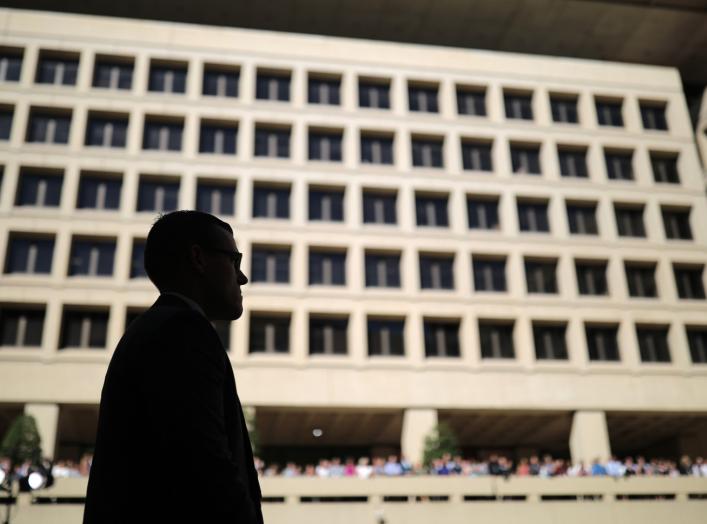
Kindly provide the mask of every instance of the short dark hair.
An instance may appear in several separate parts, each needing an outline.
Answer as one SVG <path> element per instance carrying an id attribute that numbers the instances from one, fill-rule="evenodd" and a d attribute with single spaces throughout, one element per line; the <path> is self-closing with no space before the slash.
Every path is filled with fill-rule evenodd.
<path id="1" fill-rule="evenodd" d="M 160 215 L 152 226 L 147 237 L 144 254 L 144 268 L 149 278 L 161 292 L 177 283 L 181 262 L 186 260 L 190 246 L 194 244 L 206 246 L 215 246 L 218 240 L 215 225 L 233 235 L 233 230 L 229 224 L 208 213 L 192 210 L 179 210 Z"/>

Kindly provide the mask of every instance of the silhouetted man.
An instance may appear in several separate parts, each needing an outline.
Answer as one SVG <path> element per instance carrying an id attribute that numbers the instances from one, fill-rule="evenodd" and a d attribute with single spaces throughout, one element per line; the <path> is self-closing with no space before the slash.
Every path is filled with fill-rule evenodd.
<path id="1" fill-rule="evenodd" d="M 83 524 L 134 523 L 209 523 L 255 524 L 263 522 L 260 504 L 261 495 L 248 435 L 230 361 L 210 320 L 237 320 L 243 313 L 241 286 L 249 281 L 240 269 L 240 258 L 230 225 L 209 214 L 195 211 L 177 211 L 160 217 L 151 228 L 146 241 L 144 260 L 146 273 L 162 294 L 149 309 L 132 322 L 119 342 L 108 368 L 102 392 L 95 451 L 90 473 Z"/>

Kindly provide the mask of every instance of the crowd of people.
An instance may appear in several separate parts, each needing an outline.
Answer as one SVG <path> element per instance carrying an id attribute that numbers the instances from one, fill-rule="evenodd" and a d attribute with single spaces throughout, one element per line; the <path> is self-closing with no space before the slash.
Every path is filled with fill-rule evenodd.
<path id="1" fill-rule="evenodd" d="M 322 478 L 351 477 L 363 478 L 408 476 L 413 475 L 453 475 L 473 477 L 488 476 L 525 476 L 548 477 L 609 476 L 613 477 L 640 476 L 696 476 L 707 477 L 707 464 L 701 456 L 693 460 L 685 455 L 677 462 L 665 459 L 654 459 L 647 461 L 643 456 L 627 457 L 622 461 L 613 455 L 606 463 L 595 459 L 589 466 L 582 463 L 572 464 L 565 460 L 546 455 L 541 458 L 536 455 L 514 461 L 502 455 L 490 454 L 486 460 L 476 460 L 447 454 L 440 458 L 433 460 L 429 467 L 411 463 L 395 455 L 385 457 L 362 457 L 357 460 L 351 457 L 344 460 L 337 458 L 319 460 L 317 464 L 308 464 L 301 466 L 294 462 L 288 462 L 281 468 L 278 463 L 265 464 L 261 459 L 255 458 L 258 474 L 265 477 L 318 477 Z"/>
<path id="2" fill-rule="evenodd" d="M 701 457 L 691 458 L 685 455 L 678 462 L 667 459 L 655 459 L 647 460 L 641 456 L 619 459 L 615 456 L 604 462 L 597 459 L 590 464 L 578 463 L 572 464 L 564 459 L 554 458 L 550 455 L 524 457 L 514 461 L 502 455 L 492 454 L 485 460 L 479 460 L 446 454 L 442 457 L 434 460 L 429 467 L 411 463 L 395 454 L 385 457 L 361 457 L 357 460 L 351 457 L 344 460 L 337 458 L 319 460 L 317 464 L 300 465 L 293 461 L 287 463 L 282 467 L 276 463 L 265 464 L 261 459 L 255 457 L 255 465 L 259 475 L 263 477 L 314 477 L 325 478 L 354 477 L 359 478 L 434 475 L 442 476 L 451 475 L 474 477 L 489 476 L 524 476 L 551 477 L 566 476 L 570 477 L 591 476 L 625 477 L 632 476 L 690 476 L 707 477 L 707 462 Z M 85 454 L 78 462 L 70 460 L 58 460 L 52 464 L 52 477 L 57 478 L 75 477 L 88 477 L 92 459 L 91 454 Z M 15 467 L 15 474 L 21 478 L 31 465 L 25 463 Z M 7 472 L 10 466 L 9 459 L 0 457 L 0 468 Z"/>

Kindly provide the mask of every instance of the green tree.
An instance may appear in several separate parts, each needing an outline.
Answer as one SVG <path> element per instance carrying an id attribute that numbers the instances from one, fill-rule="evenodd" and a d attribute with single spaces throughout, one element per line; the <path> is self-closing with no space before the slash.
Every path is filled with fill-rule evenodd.
<path id="1" fill-rule="evenodd" d="M 440 422 L 435 427 L 425 438 L 423 458 L 423 463 L 425 467 L 429 467 L 434 459 L 440 458 L 447 453 L 453 456 L 459 454 L 458 441 L 452 430 L 447 423 Z"/>
<path id="2" fill-rule="evenodd" d="M 259 436 L 256 428 L 255 417 L 256 417 L 254 409 L 243 408 L 244 416 L 249 436 L 252 451 L 253 455 L 257 456 L 259 449 Z"/>
<path id="3" fill-rule="evenodd" d="M 9 458 L 13 469 L 17 465 L 29 460 L 34 464 L 39 463 L 42 457 L 41 440 L 34 417 L 30 415 L 23 414 L 15 418 L 4 437 L 0 446 L 0 456 L 4 456 Z"/>

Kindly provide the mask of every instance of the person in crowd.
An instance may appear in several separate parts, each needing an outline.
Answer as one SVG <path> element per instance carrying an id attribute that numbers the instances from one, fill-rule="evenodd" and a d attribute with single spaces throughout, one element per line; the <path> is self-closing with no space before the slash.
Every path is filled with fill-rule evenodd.
<path id="1" fill-rule="evenodd" d="M 317 477 L 316 470 L 315 466 L 312 464 L 308 464 L 305 466 L 304 475 L 306 477 Z"/>
<path id="2" fill-rule="evenodd" d="M 300 468 L 293 462 L 291 461 L 286 463 L 286 467 L 282 471 L 281 475 L 288 478 L 300 476 Z"/>
<path id="3" fill-rule="evenodd" d="M 530 469 L 529 462 L 527 457 L 522 457 L 519 461 L 516 470 L 515 474 L 519 476 L 530 476 Z"/>
<path id="4" fill-rule="evenodd" d="M 316 468 L 316 476 L 322 478 L 326 478 L 331 476 L 329 460 L 325 459 L 320 459 L 319 463 Z"/>
<path id="5" fill-rule="evenodd" d="M 385 475 L 384 468 L 386 463 L 384 458 L 380 457 L 374 457 L 373 462 L 373 476 L 381 476 Z"/>
<path id="6" fill-rule="evenodd" d="M 680 459 L 678 466 L 678 471 L 681 476 L 686 476 L 692 474 L 692 463 L 688 455 L 683 455 Z"/>
<path id="7" fill-rule="evenodd" d="M 566 475 L 572 477 L 576 477 L 587 476 L 588 472 L 586 470 L 585 465 L 583 461 L 580 461 L 567 468 Z"/>
<path id="8" fill-rule="evenodd" d="M 555 465 L 551 455 L 545 454 L 543 458 L 542 464 L 540 465 L 539 476 L 545 478 L 551 477 L 554 475 Z"/>
<path id="9" fill-rule="evenodd" d="M 606 465 L 606 471 L 607 475 L 617 478 L 618 477 L 622 477 L 624 474 L 624 467 L 622 463 L 617 459 L 616 455 L 612 455 Z"/>
<path id="10" fill-rule="evenodd" d="M 341 458 L 335 457 L 330 460 L 329 476 L 338 478 L 339 477 L 343 477 L 345 472 L 345 468 L 341 463 Z"/>
<path id="11" fill-rule="evenodd" d="M 389 455 L 387 462 L 385 464 L 383 473 L 387 476 L 401 476 L 403 472 L 402 468 L 400 464 L 396 455 Z"/>
<path id="12" fill-rule="evenodd" d="M 529 471 L 531 476 L 539 476 L 540 474 L 540 463 L 538 455 L 533 454 L 530 458 L 529 463 Z"/>
<path id="13" fill-rule="evenodd" d="M 373 468 L 368 457 L 360 457 L 356 466 L 356 476 L 362 479 L 366 479 L 371 477 L 373 473 Z"/>
<path id="14" fill-rule="evenodd" d="M 701 456 L 697 456 L 694 463 L 692 467 L 691 475 L 696 476 L 707 477 L 707 464 Z"/>
<path id="15" fill-rule="evenodd" d="M 595 458 L 592 462 L 591 473 L 592 476 L 606 476 L 607 472 L 606 468 L 600 462 L 599 458 Z"/>

